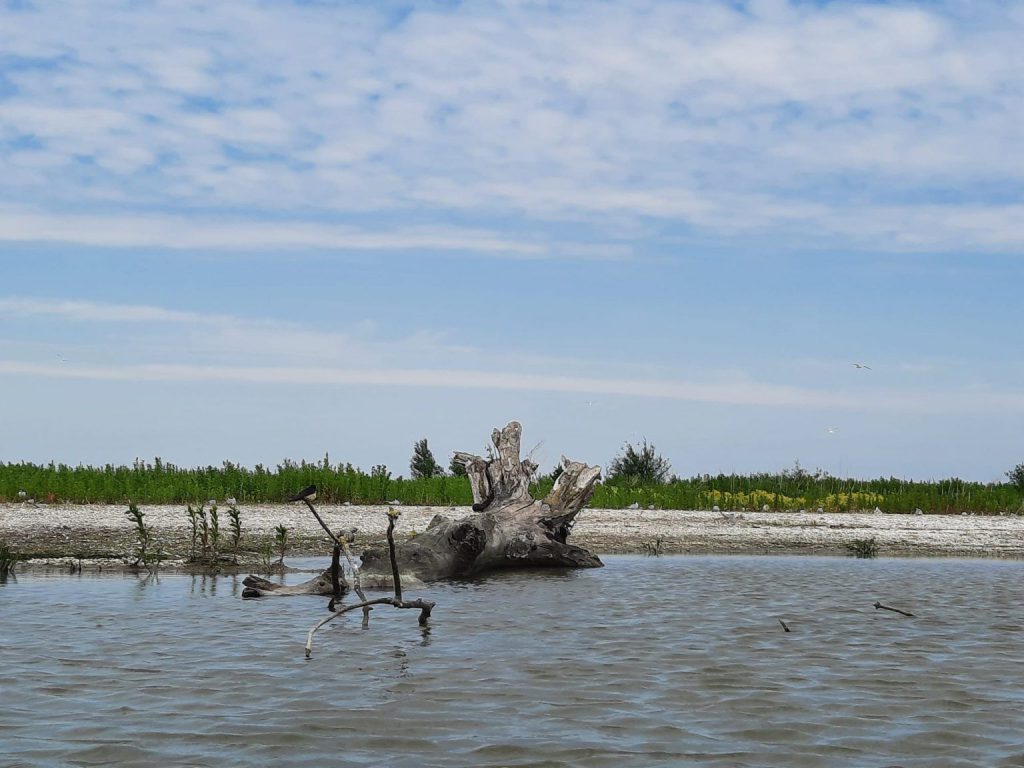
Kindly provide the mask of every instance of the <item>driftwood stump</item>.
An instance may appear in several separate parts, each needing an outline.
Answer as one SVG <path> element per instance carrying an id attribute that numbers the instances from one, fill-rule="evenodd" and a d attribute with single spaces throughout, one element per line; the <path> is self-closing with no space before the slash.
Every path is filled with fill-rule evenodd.
<path id="1" fill-rule="evenodd" d="M 489 459 L 466 453 L 455 453 L 455 460 L 466 468 L 474 496 L 473 514 L 456 520 L 437 514 L 424 532 L 398 545 L 397 558 L 400 570 L 426 581 L 471 575 L 494 569 L 537 566 L 577 567 L 602 567 L 600 559 L 583 548 L 567 543 L 576 516 L 589 500 L 600 477 L 600 468 L 561 458 L 562 471 L 551 492 L 542 500 L 534 500 L 529 492 L 530 477 L 537 467 L 531 460 L 520 460 L 521 425 L 513 420 L 503 429 L 493 431 L 494 457 Z M 369 572 L 386 572 L 390 566 L 388 549 L 371 547 L 362 554 L 362 570 Z"/>

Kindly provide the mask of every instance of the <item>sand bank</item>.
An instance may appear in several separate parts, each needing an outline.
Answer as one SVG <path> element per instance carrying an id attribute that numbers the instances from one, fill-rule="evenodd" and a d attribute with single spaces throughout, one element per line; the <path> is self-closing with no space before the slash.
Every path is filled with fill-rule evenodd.
<path id="1" fill-rule="evenodd" d="M 954 556 L 1024 558 L 1024 518 L 1016 516 L 897 515 L 858 513 L 720 513 L 707 511 L 586 509 L 580 514 L 572 540 L 599 554 L 641 552 L 646 544 L 661 539 L 661 553 L 740 554 L 796 553 L 815 554 L 846 554 L 846 544 L 856 539 L 875 538 L 882 556 Z M 67 558 L 123 558 L 132 551 L 135 530 L 124 514 L 124 505 L 35 505 L 26 503 L 0 505 L 0 536 L 14 551 L 34 556 L 40 564 Z M 322 555 L 329 551 L 323 532 L 303 505 L 293 504 L 240 505 L 243 530 L 242 549 L 253 553 L 273 538 L 275 527 L 283 523 L 290 531 L 292 555 Z M 382 541 L 386 527 L 386 506 L 322 505 L 317 508 L 334 529 L 358 528 L 357 547 Z M 190 544 L 190 527 L 182 505 L 155 505 L 141 507 L 158 543 L 173 559 L 187 556 Z M 437 507 L 403 506 L 398 531 L 405 536 L 425 529 L 435 513 L 456 516 L 470 513 L 469 507 Z M 226 537 L 227 517 L 221 514 L 222 536 Z"/>

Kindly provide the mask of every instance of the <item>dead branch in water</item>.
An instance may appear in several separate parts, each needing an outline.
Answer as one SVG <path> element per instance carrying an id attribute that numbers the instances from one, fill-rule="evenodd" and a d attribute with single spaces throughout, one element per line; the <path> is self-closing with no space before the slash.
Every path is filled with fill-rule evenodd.
<path id="1" fill-rule="evenodd" d="M 876 610 L 881 609 L 890 611 L 898 613 L 905 616 L 912 617 L 915 615 L 909 612 L 904 611 L 900 609 L 884 605 L 877 601 L 874 603 L 874 607 Z"/>
<path id="2" fill-rule="evenodd" d="M 388 522 L 387 537 L 394 584 L 394 596 L 367 600 L 357 586 L 357 592 L 361 598 L 361 602 L 338 609 L 333 598 L 328 607 L 332 614 L 320 621 L 309 630 L 305 647 L 305 658 L 311 658 L 313 637 L 316 631 L 329 622 L 343 614 L 359 608 L 363 610 L 363 628 L 368 627 L 370 606 L 387 604 L 400 609 L 420 609 L 418 621 L 420 626 L 425 626 L 435 605 L 433 601 L 420 599 L 410 600 L 403 600 L 400 576 L 395 549 L 394 534 L 395 522 L 401 513 L 392 507 L 388 512 Z M 336 552 L 340 548 L 340 544 L 335 547 Z"/>
<path id="3" fill-rule="evenodd" d="M 791 632 L 790 628 L 787 625 L 782 619 L 779 619 L 779 622 L 782 627 L 786 633 L 787 633 Z"/>
<path id="4" fill-rule="evenodd" d="M 393 583 L 396 600 L 401 602 L 402 598 L 400 575 L 396 555 L 396 551 L 393 532 L 396 520 L 400 513 L 393 508 L 389 508 L 388 515 L 388 519 L 387 538 L 389 550 L 389 554 L 393 577 Z"/>
<path id="5" fill-rule="evenodd" d="M 337 552 L 343 551 L 350 567 L 353 578 L 353 589 L 361 601 L 356 607 L 361 607 L 363 611 L 362 627 L 367 628 L 369 624 L 369 615 L 373 605 L 379 601 L 368 601 L 362 590 L 358 567 L 355 563 L 348 545 L 354 540 L 355 528 L 345 537 L 339 537 L 334 534 L 317 512 L 312 503 L 316 497 L 317 489 L 315 485 L 305 489 L 291 499 L 304 502 L 318 522 L 335 544 L 331 571 L 332 583 L 334 587 L 334 596 L 328 605 L 328 610 L 335 614 L 336 600 L 340 600 L 341 596 L 337 566 Z M 389 520 L 388 537 L 396 589 L 396 598 L 401 602 L 401 589 L 395 557 L 393 534 L 394 522 L 398 515 L 393 508 L 388 511 Z M 312 632 L 307 643 L 307 659 L 310 655 Z M 343 613 L 352 608 L 338 612 Z"/>
<path id="6" fill-rule="evenodd" d="M 312 503 L 316 496 L 317 491 L 316 486 L 310 486 L 288 500 L 293 501 L 303 501 L 334 545 L 331 567 L 312 579 L 300 585 L 286 587 L 253 575 L 247 576 L 243 583 L 246 587 L 241 596 L 247 598 L 309 594 L 332 595 L 332 603 L 350 589 L 340 570 L 339 554 L 344 553 L 353 571 L 355 589 L 361 600 L 366 601 L 359 586 L 358 571 L 355 567 L 348 548 L 348 537 L 339 537 L 333 533 L 318 513 Z"/>
<path id="7" fill-rule="evenodd" d="M 340 555 L 341 549 L 339 544 L 335 544 L 332 551 L 332 559 L 330 572 L 332 585 L 332 597 L 328 609 L 333 611 L 335 601 L 341 599 L 342 595 L 340 580 Z"/>

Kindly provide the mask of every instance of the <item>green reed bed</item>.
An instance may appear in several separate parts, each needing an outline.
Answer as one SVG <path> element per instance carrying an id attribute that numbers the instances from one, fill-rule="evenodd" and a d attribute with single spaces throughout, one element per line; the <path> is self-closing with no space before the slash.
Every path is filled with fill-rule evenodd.
<path id="1" fill-rule="evenodd" d="M 472 504 L 472 495 L 466 478 L 448 476 L 416 479 L 394 478 L 382 467 L 368 474 L 348 464 L 332 465 L 327 458 L 317 463 L 285 461 L 272 469 L 259 464 L 252 469 L 228 462 L 216 467 L 184 468 L 157 460 L 150 462 L 137 461 L 131 466 L 73 466 L 62 464 L 0 463 L 0 501 L 18 501 L 21 489 L 39 502 L 102 503 L 121 503 L 129 499 L 143 504 L 171 504 L 233 498 L 240 504 L 283 501 L 301 487 L 317 484 L 321 498 L 329 503 L 379 504 L 395 499 L 412 505 Z"/>
<path id="2" fill-rule="evenodd" d="M 774 474 L 698 476 L 690 479 L 677 479 L 663 485 L 635 486 L 613 481 L 598 488 L 592 506 L 619 508 L 635 503 L 669 509 L 710 509 L 716 506 L 723 510 L 732 510 L 807 511 L 847 512 L 879 509 L 892 513 L 914 513 L 918 508 L 927 513 L 968 513 L 983 514 L 1016 513 L 1022 512 L 1022 493 L 1012 484 L 986 484 L 953 479 L 934 481 L 913 481 L 896 478 L 865 480 L 837 478 L 821 473 L 794 477 L 792 472 Z"/>
<path id="3" fill-rule="evenodd" d="M 39 502 L 93 503 L 184 504 L 233 498 L 240 504 L 281 502 L 298 489 L 315 483 L 325 503 L 382 504 L 393 500 L 412 505 L 467 505 L 473 502 L 467 478 L 451 476 L 412 479 L 392 476 L 383 465 L 367 473 L 349 464 L 332 464 L 326 456 L 321 462 L 285 461 L 272 468 L 259 465 L 249 468 L 228 461 L 219 466 L 184 468 L 157 459 L 152 462 L 136 461 L 132 466 L 71 466 L 62 464 L 0 463 L 0 501 L 18 502 L 20 490 Z M 839 512 L 880 509 L 888 513 L 934 513 L 1017 514 L 1022 512 L 1022 491 L 1010 483 L 975 483 L 954 478 L 935 481 L 915 481 L 892 477 L 867 480 L 834 477 L 820 472 L 810 473 L 798 468 L 781 472 L 744 475 L 701 475 L 660 484 L 636 484 L 616 478 L 598 486 L 590 506 L 625 509 L 635 504 L 666 509 L 698 509 L 794 511 L 798 510 Z M 551 477 L 542 477 L 532 491 L 541 499 L 553 485 Z"/>

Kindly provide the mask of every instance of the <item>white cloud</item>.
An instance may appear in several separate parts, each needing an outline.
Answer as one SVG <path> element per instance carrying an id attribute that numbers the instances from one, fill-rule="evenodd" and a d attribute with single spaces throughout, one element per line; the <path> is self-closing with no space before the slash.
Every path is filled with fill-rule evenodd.
<path id="1" fill-rule="evenodd" d="M 25 318 L 54 318 L 78 329 L 83 323 L 104 324 L 114 329 L 113 344 L 101 333 L 90 332 L 88 353 L 76 350 L 74 340 L 60 343 L 63 355 L 81 361 L 89 356 L 136 361 L 194 360 L 199 357 L 235 362 L 272 359 L 281 363 L 295 364 L 312 360 L 333 362 L 348 360 L 363 365 L 379 365 L 418 356 L 440 358 L 462 353 L 461 347 L 446 345 L 441 335 L 415 331 L 397 340 L 376 337 L 372 324 L 356 322 L 347 330 L 324 330 L 274 318 L 242 317 L 225 313 L 183 311 L 148 305 L 111 304 L 74 300 L 58 300 L 33 297 L 0 297 L 0 317 Z M 56 343 L 50 340 L 47 349 Z"/>
<path id="2" fill-rule="evenodd" d="M 154 306 L 101 304 L 87 301 L 43 299 L 28 297 L 0 297 L 0 315 L 19 317 L 50 316 L 78 322 L 109 322 L 122 323 L 145 322 L 170 323 L 217 323 L 235 320 L 227 315 L 204 315 L 200 313 L 172 310 Z"/>
<path id="3" fill-rule="evenodd" d="M 57 378 L 120 381 L 226 381 L 255 384 L 334 385 L 383 385 L 569 393 L 678 400 L 709 403 L 805 409 L 918 413 L 1024 411 L 1024 396 L 996 391 L 982 383 L 963 385 L 947 382 L 946 389 L 937 389 L 932 376 L 934 365 L 916 365 L 912 360 L 894 366 L 901 373 L 930 374 L 922 382 L 927 389 L 872 387 L 865 379 L 856 379 L 854 390 L 847 385 L 809 387 L 759 381 L 740 369 L 704 370 L 685 379 L 670 367 L 650 366 L 642 376 L 552 375 L 551 370 L 593 371 L 598 368 L 594 361 L 533 355 L 504 349 L 496 352 L 453 344 L 445 334 L 421 329 L 402 338 L 380 339 L 375 322 L 356 321 L 346 330 L 324 330 L 272 318 L 245 318 L 226 313 L 184 311 L 149 305 L 112 304 L 31 297 L 1 297 L 0 317 L 33 319 L 50 317 L 81 330 L 83 323 L 112 326 L 113 348 L 101 334 L 86 333 L 90 345 L 78 351 L 72 342 L 60 344 L 62 363 L 7 359 L 0 362 L 0 373 Z M 821 381 L 848 369 L 849 362 L 832 360 L 796 360 L 794 364 Z M 52 360 L 53 337 L 39 348 Z M 33 345 L 18 345 L 19 354 L 33 355 Z"/>
<path id="4" fill-rule="evenodd" d="M 1020 249 L 1024 244 L 1016 199 L 989 193 L 1024 184 L 1019 127 L 1024 120 L 1023 14 L 997 2 L 972 5 L 968 20 L 952 5 L 748 3 L 743 9 L 726 2 L 501 4 L 415 7 L 405 20 L 392 24 L 387 5 L 139 5 L 108 0 L 84 7 L 41 5 L 33 12 L 0 11 L 0 47 L 33 63 L 5 73 L 16 89 L 0 108 L 0 146 L 6 169 L 0 195 L 41 216 L 70 209 L 80 216 L 60 232 L 69 241 L 115 246 L 230 247 L 234 234 L 195 236 L 148 224 L 144 234 L 112 235 L 100 214 L 112 205 L 147 215 L 162 208 L 225 211 L 247 218 L 274 210 L 289 247 L 337 237 L 295 220 L 371 211 L 399 217 L 410 211 L 444 211 L 545 224 L 562 219 L 601 232 L 609 213 L 689 227 L 714 238 L 766 233 L 793 242 L 803 238 L 858 242 L 885 249 Z M 19 231 L 8 220 L 0 236 L 17 240 Z"/>
<path id="5" fill-rule="evenodd" d="M 307 248 L 330 250 L 410 250 L 419 249 L 462 252 L 499 253 L 526 258 L 544 257 L 551 251 L 547 245 L 504 237 L 500 234 L 472 229 L 407 228 L 403 230 L 373 231 L 351 227 L 292 221 L 276 223 L 223 218 L 150 215 L 128 216 L 62 215 L 0 209 L 0 239 L 12 242 L 66 242 L 100 246 L 193 249 L 201 248 L 239 250 L 254 250 Z M 585 245 L 569 243 L 575 252 L 584 255 L 587 251 Z M 606 258 L 606 249 L 595 250 L 596 258 Z"/>

